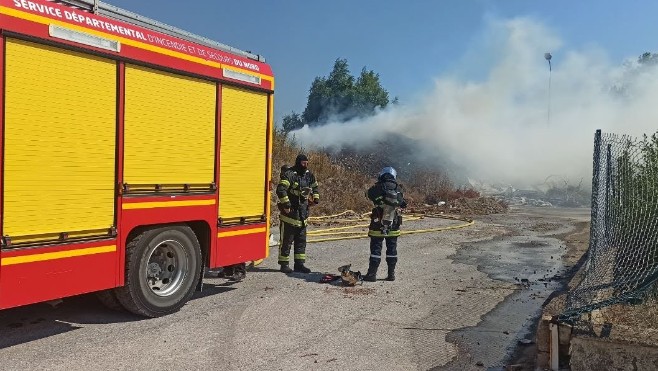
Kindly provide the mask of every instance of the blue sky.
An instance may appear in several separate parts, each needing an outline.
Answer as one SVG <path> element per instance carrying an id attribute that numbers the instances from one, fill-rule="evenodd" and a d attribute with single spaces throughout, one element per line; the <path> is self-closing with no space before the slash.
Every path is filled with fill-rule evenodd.
<path id="1" fill-rule="evenodd" d="M 354 75 L 364 66 L 379 73 L 384 87 L 403 102 L 412 102 L 431 89 L 437 77 L 457 74 L 463 79 L 477 80 L 488 68 L 488 58 L 473 49 L 487 36 L 487 21 L 529 16 L 550 30 L 562 40 L 564 47 L 575 49 L 595 47 L 604 50 L 612 63 L 621 63 L 626 57 L 634 57 L 645 51 L 658 51 L 657 22 L 658 2 L 646 0 L 531 1 L 527 0 L 412 0 L 408 1 L 374 0 L 335 0 L 331 1 L 277 0 L 201 0 L 186 2 L 175 0 L 108 0 L 109 3 L 210 38 L 235 47 L 264 55 L 272 66 L 277 79 L 275 107 L 276 120 L 293 110 L 300 112 L 305 108 L 308 89 L 314 77 L 328 75 L 336 58 L 346 58 Z M 554 66 L 559 66 L 561 54 L 554 52 Z"/>

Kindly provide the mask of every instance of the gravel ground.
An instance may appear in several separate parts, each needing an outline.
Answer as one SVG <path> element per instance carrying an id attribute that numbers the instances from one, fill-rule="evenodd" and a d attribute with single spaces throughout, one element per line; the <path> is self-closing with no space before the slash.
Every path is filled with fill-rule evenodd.
<path id="1" fill-rule="evenodd" d="M 366 271 L 369 254 L 367 239 L 347 240 L 310 244 L 307 250 L 308 265 L 315 273 L 285 275 L 278 272 L 276 247 L 272 248 L 271 257 L 249 272 L 245 281 L 235 283 L 217 278 L 206 279 L 206 288 L 177 313 L 163 318 L 143 319 L 126 313 L 107 310 L 90 295 L 68 299 L 56 307 L 41 304 L 3 311 L 0 317 L 0 369 L 81 370 L 93 369 L 194 370 L 213 367 L 234 370 L 362 370 L 495 369 L 503 366 L 519 339 L 524 337 L 552 286 L 539 279 L 553 278 L 563 270 L 559 262 L 564 250 L 563 241 L 549 236 L 570 231 L 577 221 L 589 218 L 589 209 L 512 209 L 510 213 L 479 217 L 474 226 L 444 232 L 407 235 L 399 239 L 398 281 L 384 281 L 385 263 L 380 271 L 380 281 L 350 288 L 318 282 L 325 273 L 336 273 L 339 266 L 352 263 L 352 270 Z M 456 225 L 462 222 L 438 219 L 426 219 L 405 223 L 406 230 Z"/>

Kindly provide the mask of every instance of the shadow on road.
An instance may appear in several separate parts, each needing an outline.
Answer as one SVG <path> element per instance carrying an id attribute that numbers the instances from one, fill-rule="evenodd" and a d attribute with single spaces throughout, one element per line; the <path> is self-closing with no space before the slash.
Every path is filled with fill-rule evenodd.
<path id="1" fill-rule="evenodd" d="M 81 328 L 83 324 L 104 324 L 137 321 L 144 318 L 125 312 L 114 311 L 107 308 L 98 300 L 94 294 L 87 294 L 64 299 L 61 303 L 57 304 L 40 303 L 11 309 L 3 310 L 0 319 L 0 349 L 13 346 L 72 331 Z"/>
<path id="2" fill-rule="evenodd" d="M 226 280 L 226 282 L 220 283 L 216 283 L 208 282 L 208 280 L 204 280 L 203 288 L 201 292 L 196 291 L 191 300 L 191 301 L 223 293 L 231 291 L 237 289 L 233 286 L 241 281 L 236 281 Z"/>
<path id="3" fill-rule="evenodd" d="M 149 319 L 124 311 L 112 310 L 103 305 L 94 294 L 87 294 L 63 299 L 60 303 L 40 303 L 1 311 L 0 320 L 0 349 L 22 344 L 80 329 L 83 325 L 121 323 L 148 320 Z M 237 282 L 226 281 L 221 283 L 211 282 L 205 280 L 203 291 L 195 293 L 191 301 L 231 291 L 235 289 L 232 285 Z"/>

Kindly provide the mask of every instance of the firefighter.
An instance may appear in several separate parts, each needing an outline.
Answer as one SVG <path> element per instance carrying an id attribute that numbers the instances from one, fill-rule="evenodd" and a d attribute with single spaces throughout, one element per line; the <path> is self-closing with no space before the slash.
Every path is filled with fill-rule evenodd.
<path id="1" fill-rule="evenodd" d="M 278 261 L 280 265 L 280 271 L 284 273 L 298 272 L 310 274 L 311 270 L 304 265 L 306 260 L 306 227 L 309 214 L 309 204 L 319 204 L 318 184 L 312 172 L 307 169 L 308 159 L 306 155 L 300 153 L 296 158 L 294 167 L 283 169 L 276 190 L 278 198 L 278 207 L 280 211 L 280 236 Z M 291 247 L 294 243 L 294 269 L 289 268 Z"/>
<path id="2" fill-rule="evenodd" d="M 386 242 L 386 261 L 388 269 L 387 281 L 395 281 L 395 268 L 398 260 L 397 253 L 397 241 L 400 231 L 402 220 L 400 208 L 406 208 L 406 203 L 399 185 L 396 180 L 397 174 L 393 167 L 384 167 L 380 172 L 376 183 L 367 190 L 366 195 L 375 205 L 371 214 L 371 221 L 368 234 L 370 238 L 370 250 L 369 269 L 362 280 L 372 282 L 376 281 L 376 274 L 381 261 L 381 254 L 384 241 Z"/>

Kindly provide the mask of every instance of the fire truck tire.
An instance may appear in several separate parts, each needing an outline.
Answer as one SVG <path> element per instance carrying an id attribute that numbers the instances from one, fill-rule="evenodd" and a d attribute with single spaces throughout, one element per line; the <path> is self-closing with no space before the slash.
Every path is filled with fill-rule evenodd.
<path id="1" fill-rule="evenodd" d="M 114 290 L 110 289 L 111 290 L 105 290 L 97 292 L 96 296 L 101 303 L 106 307 L 112 310 L 120 311 L 126 310 L 123 306 L 119 301 Z"/>
<path id="2" fill-rule="evenodd" d="M 126 261 L 125 286 L 116 289 L 116 295 L 119 301 L 127 310 L 136 314 L 148 317 L 156 317 L 166 315 L 177 311 L 190 299 L 194 292 L 200 276 L 202 259 L 200 245 L 196 236 L 189 227 L 182 225 L 174 225 L 146 230 L 129 241 L 126 247 Z"/>

